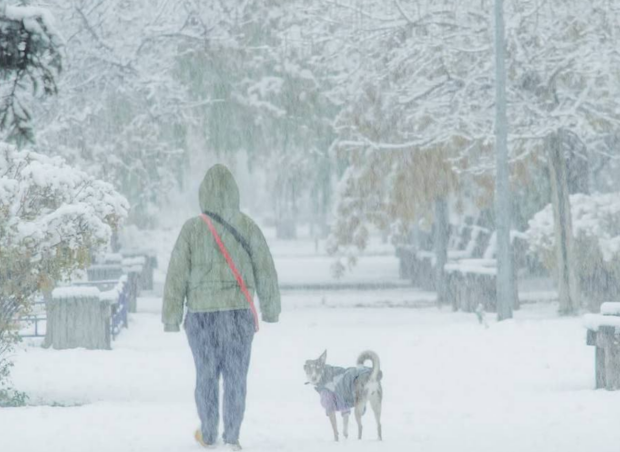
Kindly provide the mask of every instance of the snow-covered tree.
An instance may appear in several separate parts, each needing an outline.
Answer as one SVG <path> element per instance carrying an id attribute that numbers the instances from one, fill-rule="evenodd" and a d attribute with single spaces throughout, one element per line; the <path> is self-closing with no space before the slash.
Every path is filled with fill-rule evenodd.
<path id="1" fill-rule="evenodd" d="M 33 296 L 38 292 L 50 290 L 56 282 L 67 277 L 75 270 L 88 264 L 91 254 L 108 243 L 113 232 L 127 216 L 129 207 L 125 198 L 115 191 L 112 186 L 69 166 L 59 157 L 50 157 L 26 150 L 19 150 L 7 144 L 0 144 L 0 282 L 0 382 L 8 372 L 7 352 L 18 338 L 14 323 L 15 317 L 27 311 Z M 3 394 L 0 387 L 0 400 Z"/>
<path id="2" fill-rule="evenodd" d="M 33 141 L 32 118 L 32 97 L 57 93 L 57 80 L 61 67 L 60 47 L 63 41 L 55 28 L 53 19 L 48 9 L 0 4 L 0 140 L 12 140 L 21 145 Z"/>
<path id="3" fill-rule="evenodd" d="M 379 2 L 365 1 L 320 2 L 324 18 L 338 24 L 339 30 L 335 37 L 341 43 L 342 79 L 347 82 L 336 86 L 332 93 L 342 106 L 334 126 L 337 136 L 333 148 L 349 160 L 351 167 L 343 181 L 333 241 L 335 250 L 349 255 L 356 246 L 363 248 L 366 231 L 371 223 L 384 229 L 405 226 L 427 212 L 436 200 L 454 191 L 487 192 L 486 200 L 492 200 L 494 157 L 492 2 L 484 0 L 464 1 Z M 606 151 L 607 139 L 618 126 L 618 33 L 617 9 L 605 1 L 519 1 L 506 1 L 509 137 L 513 181 L 527 181 L 532 167 L 545 165 L 545 147 L 554 137 L 565 145 L 574 144 L 589 152 Z M 466 187 L 472 179 L 480 188 Z"/>
<path id="4" fill-rule="evenodd" d="M 226 2 L 196 3 L 188 16 L 193 34 L 206 37 L 206 46 L 188 42 L 184 46 L 186 52 L 182 58 L 183 80 L 196 97 L 214 99 L 201 108 L 203 129 L 197 131 L 203 145 L 199 152 L 209 151 L 221 154 L 247 153 L 251 167 L 263 167 L 273 175 L 267 188 L 272 195 L 277 220 L 292 222 L 310 196 L 317 224 L 325 225 L 328 211 L 331 166 L 327 151 L 332 139 L 331 122 L 334 112 L 333 104 L 324 94 L 325 75 L 318 72 L 325 67 L 317 62 L 325 56 L 323 50 L 325 40 L 317 40 L 312 21 L 305 15 L 306 5 L 298 1 L 285 2 L 270 0 L 260 0 L 235 3 Z"/>
<path id="5" fill-rule="evenodd" d="M 192 112 L 201 100 L 189 98 L 186 87 L 177 81 L 178 59 L 183 52 L 179 45 L 186 39 L 182 32 L 183 25 L 170 9 L 170 1 L 102 2 L 55 0 L 52 8 L 58 22 L 63 24 L 66 57 L 64 74 L 58 84 L 59 95 L 37 108 L 37 140 L 41 153 L 52 149 L 72 163 L 107 181 L 114 183 L 132 202 L 131 220 L 143 226 L 152 221 L 154 213 L 166 198 L 167 193 L 178 184 L 179 170 L 185 158 L 187 129 L 192 123 Z"/>
<path id="6" fill-rule="evenodd" d="M 371 2 L 324 2 L 326 7 L 331 6 L 332 19 L 345 28 L 341 50 L 349 66 L 343 66 L 340 77 L 344 82 L 336 85 L 333 94 L 342 106 L 334 126 L 337 136 L 332 149 L 351 165 L 341 183 L 340 198 L 331 243 L 332 252 L 351 258 L 366 246 L 369 228 L 375 226 L 392 233 L 394 237 L 404 237 L 413 221 L 429 214 L 436 201 L 443 205 L 445 198 L 462 185 L 457 171 L 468 165 L 459 158 L 462 152 L 469 155 L 487 150 L 492 142 L 492 117 L 493 79 L 489 19 L 469 2 L 418 2 L 414 5 L 397 2 Z"/>
<path id="7" fill-rule="evenodd" d="M 187 175 L 197 162 L 204 161 L 204 154 L 224 156 L 245 153 L 252 167 L 277 167 L 280 183 L 274 193 L 284 195 L 275 202 L 279 207 L 290 204 L 284 201 L 286 191 L 278 188 L 296 185 L 294 192 L 302 198 L 311 194 L 322 225 L 326 223 L 331 167 L 327 149 L 332 140 L 331 121 L 335 111 L 329 98 L 322 95 L 325 77 L 313 69 L 326 70 L 316 62 L 325 57 L 325 39 L 317 38 L 316 27 L 308 16 L 303 2 L 283 2 L 275 0 L 253 0 L 241 2 L 211 2 L 150 0 L 102 2 L 55 0 L 49 5 L 65 35 L 63 76 L 58 82 L 58 96 L 36 107 L 34 116 L 37 129 L 37 149 L 44 154 L 49 148 L 98 177 L 114 182 L 132 203 L 131 221 L 144 226 L 152 223 L 158 209 L 174 188 L 188 188 Z M 286 161 L 303 170 L 292 181 L 281 163 Z"/>
<path id="8" fill-rule="evenodd" d="M 300 216 L 305 216 L 318 235 L 324 234 L 331 200 L 333 161 L 328 152 L 334 137 L 331 123 L 338 109 L 326 94 L 330 83 L 323 61 L 326 50 L 324 44 L 317 42 L 316 30 L 311 28 L 312 24 L 303 13 L 302 6 L 287 6 L 286 13 L 278 16 L 271 49 L 265 51 L 258 76 L 249 78 L 244 82 L 245 92 L 239 100 L 255 119 L 258 131 L 256 154 L 267 157 L 264 167 L 278 170 L 270 182 L 269 191 L 273 196 L 277 224 L 294 235 L 294 227 Z"/>

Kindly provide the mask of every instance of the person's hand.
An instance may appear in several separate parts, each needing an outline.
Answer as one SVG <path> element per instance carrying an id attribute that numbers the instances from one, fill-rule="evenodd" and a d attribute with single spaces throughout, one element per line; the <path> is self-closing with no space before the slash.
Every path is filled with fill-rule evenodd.
<path id="1" fill-rule="evenodd" d="M 279 319 L 279 315 L 276 315 L 268 316 L 264 314 L 262 316 L 262 321 L 266 323 L 278 323 Z"/>

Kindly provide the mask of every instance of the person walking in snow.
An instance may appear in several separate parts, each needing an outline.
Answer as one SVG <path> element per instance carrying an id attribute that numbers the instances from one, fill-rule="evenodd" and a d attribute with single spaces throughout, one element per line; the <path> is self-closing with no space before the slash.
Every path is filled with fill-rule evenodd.
<path id="1" fill-rule="evenodd" d="M 196 367 L 195 400 L 202 427 L 196 431 L 195 438 L 202 446 L 209 447 L 215 444 L 218 435 L 219 415 L 219 382 L 221 377 L 224 383 L 223 406 L 223 441 L 234 450 L 240 450 L 239 436 L 245 410 L 247 381 L 253 337 L 258 328 L 258 316 L 253 304 L 254 293 L 258 294 L 263 322 L 278 323 L 281 306 L 277 274 L 269 248 L 259 227 L 247 216 L 240 211 L 238 187 L 230 171 L 225 166 L 217 164 L 208 170 L 199 190 L 199 198 L 202 214 L 185 222 L 172 252 L 164 289 L 162 320 L 165 332 L 179 332 L 186 304 L 187 308 L 184 325 Z"/>

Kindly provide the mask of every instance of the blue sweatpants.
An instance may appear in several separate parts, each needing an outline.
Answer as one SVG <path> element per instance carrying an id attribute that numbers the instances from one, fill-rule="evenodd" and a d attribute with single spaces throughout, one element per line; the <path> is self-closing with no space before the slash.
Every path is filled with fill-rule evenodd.
<path id="1" fill-rule="evenodd" d="M 206 443 L 214 444 L 218 436 L 219 414 L 219 382 L 221 376 L 224 384 L 223 407 L 224 432 L 223 437 L 224 443 L 235 444 L 239 441 L 240 428 L 244 417 L 247 388 L 247 377 L 250 361 L 252 340 L 254 335 L 254 325 L 252 313 L 249 309 L 204 313 L 188 313 L 185 320 L 185 328 L 196 366 L 196 380 L 195 399 L 200 420 L 203 439 Z"/>

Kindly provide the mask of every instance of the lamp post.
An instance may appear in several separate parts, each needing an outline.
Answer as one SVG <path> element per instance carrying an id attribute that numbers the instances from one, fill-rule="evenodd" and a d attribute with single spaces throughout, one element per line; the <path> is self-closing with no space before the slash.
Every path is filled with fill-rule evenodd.
<path id="1" fill-rule="evenodd" d="M 512 267 L 512 257 L 510 239 L 511 214 L 509 190 L 508 151 L 507 142 L 507 126 L 505 48 L 503 0 L 495 0 L 495 59 L 496 81 L 496 117 L 495 126 L 497 163 L 496 168 L 495 191 L 496 225 L 497 255 L 497 317 L 499 321 L 512 318 L 512 310 L 515 294 Z"/>

